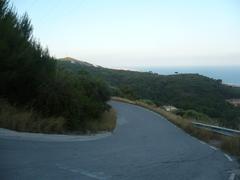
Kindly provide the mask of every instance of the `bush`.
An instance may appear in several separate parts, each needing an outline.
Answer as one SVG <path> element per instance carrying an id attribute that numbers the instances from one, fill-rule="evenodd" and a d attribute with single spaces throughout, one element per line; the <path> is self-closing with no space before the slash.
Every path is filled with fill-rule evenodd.
<path id="1" fill-rule="evenodd" d="M 99 118 L 109 107 L 106 103 L 110 97 L 110 93 L 106 84 L 100 80 L 94 79 L 88 74 L 80 72 L 77 74 L 70 73 L 63 69 L 57 67 L 56 60 L 50 56 L 48 50 L 41 47 L 40 43 L 36 42 L 32 36 L 32 26 L 28 17 L 26 14 L 20 18 L 12 8 L 9 8 L 9 4 L 7 0 L 0 0 L 0 32 L 1 36 L 0 41 L 0 97 L 5 99 L 12 105 L 6 105 L 7 111 L 0 112 L 2 117 L 1 122 L 2 126 L 20 130 L 33 131 L 56 131 L 69 130 L 74 130 L 83 129 L 85 122 Z M 32 117 L 37 115 L 42 120 L 38 120 L 38 117 Z M 24 107 L 24 110 L 18 110 Z"/>

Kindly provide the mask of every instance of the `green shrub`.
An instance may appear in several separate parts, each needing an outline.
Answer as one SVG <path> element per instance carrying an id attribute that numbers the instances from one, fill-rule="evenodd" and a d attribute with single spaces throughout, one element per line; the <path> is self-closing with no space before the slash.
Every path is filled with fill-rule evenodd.
<path id="1" fill-rule="evenodd" d="M 86 120 L 87 122 L 100 117 L 109 107 L 106 102 L 110 99 L 110 93 L 108 87 L 103 81 L 93 78 L 87 73 L 80 72 L 78 73 L 71 73 L 57 66 L 56 60 L 50 56 L 47 49 L 43 49 L 39 43 L 33 38 L 32 33 L 33 28 L 29 19 L 26 14 L 21 17 L 10 7 L 7 0 L 0 0 L 0 32 L 1 36 L 0 41 L 0 97 L 6 99 L 12 106 L 6 104 L 7 112 L 2 111 L 1 116 L 2 116 L 1 123 L 4 127 L 9 127 L 17 130 L 36 131 L 45 131 L 49 132 L 53 131 L 72 130 L 76 130 L 83 129 Z M 41 120 L 32 116 L 36 114 Z"/>

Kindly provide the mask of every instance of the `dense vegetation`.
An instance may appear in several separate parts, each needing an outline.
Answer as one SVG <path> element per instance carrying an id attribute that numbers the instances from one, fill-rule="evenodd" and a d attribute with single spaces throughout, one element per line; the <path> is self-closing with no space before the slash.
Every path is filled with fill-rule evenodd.
<path id="1" fill-rule="evenodd" d="M 196 117 L 210 117 L 220 125 L 233 128 L 239 128 L 240 120 L 240 108 L 235 107 L 227 102 L 226 99 L 235 98 L 240 98 L 240 88 L 232 87 L 222 84 L 222 81 L 213 79 L 197 74 L 189 74 L 161 75 L 150 72 L 142 72 L 108 69 L 94 66 L 86 65 L 80 62 L 71 60 L 70 62 L 64 59 L 58 63 L 60 67 L 64 67 L 74 72 L 82 71 L 103 78 L 109 85 L 111 87 L 112 95 L 133 99 L 148 99 L 158 105 L 173 105 L 181 109 L 181 113 L 183 113 L 186 117 L 192 114 Z"/>
<path id="2" fill-rule="evenodd" d="M 87 121 L 93 121 L 99 118 L 109 107 L 105 102 L 109 100 L 110 94 L 108 88 L 105 83 L 84 73 L 72 73 L 62 68 L 58 68 L 55 59 L 49 55 L 48 50 L 41 47 L 40 43 L 35 40 L 32 35 L 33 28 L 27 15 L 19 17 L 6 0 L 1 0 L 0 3 L 0 89 L 0 97 L 1 101 L 0 110 L 2 114 L 7 111 L 6 108 L 12 106 L 14 110 L 8 112 L 17 112 L 22 111 L 21 115 L 28 111 L 28 122 L 24 129 L 26 130 L 39 131 L 45 127 L 42 126 L 47 126 L 48 122 L 46 118 L 54 119 L 54 124 L 57 124 L 57 119 L 61 119 L 62 130 L 86 130 Z M 0 118 L 0 126 L 17 129 L 18 123 L 8 123 L 9 119 Z M 37 128 L 32 129 L 29 127 L 37 127 L 31 124 L 40 124 L 41 119 L 45 119 L 44 124 Z M 37 118 L 31 116 L 37 116 Z"/>

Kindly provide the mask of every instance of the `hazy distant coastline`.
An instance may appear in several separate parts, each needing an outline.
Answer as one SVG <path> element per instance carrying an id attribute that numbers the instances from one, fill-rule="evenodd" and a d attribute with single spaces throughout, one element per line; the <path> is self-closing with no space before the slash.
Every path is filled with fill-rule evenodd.
<path id="1" fill-rule="evenodd" d="M 152 72 L 161 74 L 166 75 L 175 74 L 176 72 L 179 73 L 196 73 L 210 77 L 216 79 L 222 79 L 223 83 L 228 85 L 235 86 L 240 86 L 240 66 L 230 67 L 232 66 L 224 67 L 209 67 L 211 66 L 205 67 L 192 67 L 188 66 L 190 67 L 135 67 L 134 70 L 147 71 L 152 71 Z"/>
<path id="2" fill-rule="evenodd" d="M 240 84 L 235 84 L 227 83 L 223 83 L 226 85 L 236 87 L 240 87 Z"/>

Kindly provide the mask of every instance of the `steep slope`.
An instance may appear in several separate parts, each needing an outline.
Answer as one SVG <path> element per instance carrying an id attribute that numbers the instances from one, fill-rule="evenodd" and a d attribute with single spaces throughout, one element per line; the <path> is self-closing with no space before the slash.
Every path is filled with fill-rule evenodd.
<path id="1" fill-rule="evenodd" d="M 63 68 L 58 69 L 55 59 L 49 55 L 48 50 L 42 48 L 40 43 L 33 38 L 33 28 L 27 15 L 21 16 L 17 15 L 14 9 L 7 0 L 1 0 L 0 3 L 0 127 L 8 128 L 23 131 L 52 132 L 75 131 L 83 131 L 92 130 L 93 128 L 89 129 L 89 124 L 100 124 L 96 121 L 102 117 L 109 108 L 107 102 L 110 98 L 110 94 L 107 86 L 103 83 L 92 78 L 85 74 L 78 74 L 66 72 Z M 86 66 L 91 64 L 85 63 L 79 64 Z"/>

